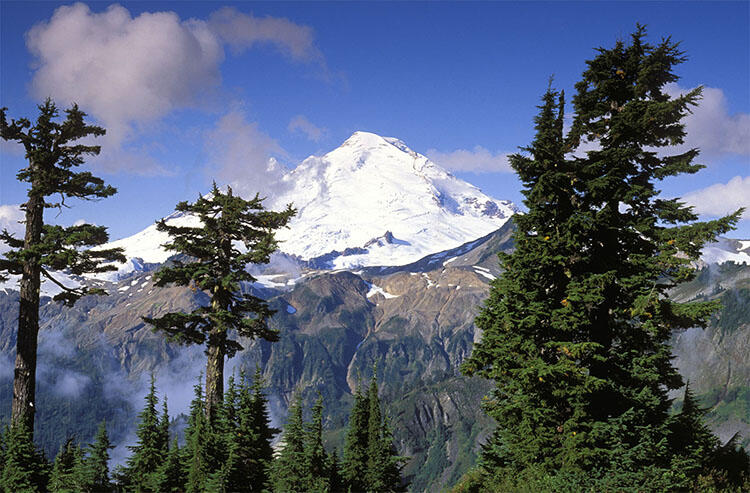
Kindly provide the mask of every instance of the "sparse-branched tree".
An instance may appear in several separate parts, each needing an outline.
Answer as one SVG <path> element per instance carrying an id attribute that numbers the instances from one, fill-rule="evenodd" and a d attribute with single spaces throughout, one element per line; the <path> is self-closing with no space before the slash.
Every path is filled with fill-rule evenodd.
<path id="1" fill-rule="evenodd" d="M 29 184 L 26 202 L 20 206 L 25 213 L 25 235 L 21 240 L 4 229 L 0 234 L 0 238 L 10 249 L 0 261 L 0 280 L 6 275 L 20 275 L 20 302 L 12 409 L 12 424 L 22 424 L 33 433 L 34 425 L 35 385 L 41 276 L 57 285 L 62 291 L 54 298 L 69 305 L 85 294 L 106 294 L 100 289 L 82 285 L 72 289 L 55 277 L 55 271 L 66 271 L 78 275 L 116 270 L 111 261 L 126 261 L 120 249 L 88 249 L 108 242 L 106 227 L 87 224 L 66 227 L 44 224 L 44 209 L 67 207 L 66 199 L 74 198 L 92 200 L 111 196 L 117 191 L 89 172 L 77 172 L 73 170 L 84 163 L 84 157 L 98 154 L 101 147 L 80 144 L 79 139 L 90 136 L 101 136 L 106 132 L 103 128 L 86 124 L 84 120 L 85 114 L 75 105 L 65 111 L 66 117 L 63 122 L 55 121 L 59 114 L 54 102 L 48 99 L 38 107 L 39 115 L 34 125 L 27 118 L 6 121 L 6 108 L 0 109 L 0 137 L 7 141 L 16 141 L 23 145 L 28 165 L 17 173 L 18 180 Z"/>
<path id="2" fill-rule="evenodd" d="M 522 481 L 530 470 L 569 481 L 556 487 L 570 489 L 573 483 L 589 489 L 617 489 L 639 483 L 648 491 L 677 487 L 672 463 L 680 451 L 672 445 L 669 391 L 682 387 L 682 380 L 672 364 L 669 340 L 673 330 L 704 325 L 717 306 L 714 302 L 677 303 L 669 299 L 669 290 L 694 276 L 694 263 L 705 243 L 732 229 L 741 212 L 710 222 L 696 222 L 697 216 L 678 199 L 661 199 L 656 184 L 664 178 L 698 171 L 702 166 L 693 163 L 697 148 L 671 155 L 664 148 L 683 143 L 684 129 L 680 121 L 700 98 L 700 88 L 671 98 L 663 86 L 678 79 L 672 69 L 686 58 L 669 38 L 654 46 L 645 41 L 645 29 L 639 26 L 629 42 L 618 41 L 612 49 L 600 48 L 576 86 L 574 123 L 567 137 L 563 132 L 564 97 L 549 88 L 536 119 L 536 137 L 524 153 L 511 156 L 511 163 L 523 183 L 528 213 L 516 216 L 515 252 L 499 256 L 505 271 L 495 282 L 476 323 L 483 333 L 463 371 L 495 380 L 495 390 L 485 399 L 484 407 L 499 425 L 482 452 L 483 469 L 498 481 Z M 597 144 L 582 157 L 570 156 L 584 141 Z"/>
<path id="3" fill-rule="evenodd" d="M 171 339 L 184 344 L 205 344 L 207 357 L 205 395 L 206 413 L 210 423 L 215 419 L 222 401 L 224 374 L 224 358 L 233 356 L 242 347 L 231 332 L 241 337 L 260 337 L 270 341 L 277 340 L 277 333 L 268 327 L 267 322 L 274 312 L 265 301 L 244 290 L 242 284 L 256 281 L 247 269 L 248 264 L 267 263 L 272 252 L 276 250 L 275 230 L 285 226 L 295 212 L 290 205 L 282 213 L 264 210 L 261 198 L 257 195 L 249 201 L 233 194 L 230 187 L 224 194 L 215 184 L 210 195 L 198 198 L 195 203 L 180 202 L 176 207 L 177 211 L 193 215 L 200 220 L 200 226 L 174 226 L 163 220 L 157 224 L 157 229 L 169 234 L 171 240 L 163 246 L 168 250 L 187 256 L 188 260 L 174 260 L 173 265 L 159 270 L 155 276 L 156 285 L 188 286 L 204 291 L 210 298 L 210 302 L 190 313 L 173 312 L 157 318 L 143 318 L 157 329 L 168 334 Z"/>

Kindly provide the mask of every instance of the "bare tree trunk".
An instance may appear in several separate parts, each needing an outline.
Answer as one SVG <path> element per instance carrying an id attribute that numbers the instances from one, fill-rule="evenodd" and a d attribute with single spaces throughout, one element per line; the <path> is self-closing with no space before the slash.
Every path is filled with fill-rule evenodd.
<path id="1" fill-rule="evenodd" d="M 15 363 L 12 409 L 12 425 L 24 424 L 33 433 L 35 409 L 35 380 L 37 357 L 37 340 L 39 325 L 40 273 L 40 265 L 35 257 L 24 262 L 22 277 L 20 285 L 20 301 L 17 340 L 17 355 Z M 24 242 L 24 248 L 29 248 L 39 243 L 43 224 L 44 201 L 42 196 L 31 195 L 26 205 L 26 228 Z"/>
<path id="2" fill-rule="evenodd" d="M 210 334 L 207 352 L 205 407 L 207 420 L 213 424 L 223 401 L 224 360 L 224 352 L 223 343 L 215 344 L 211 342 L 221 338 L 221 334 L 218 333 L 218 329 L 214 329 L 214 333 Z"/>

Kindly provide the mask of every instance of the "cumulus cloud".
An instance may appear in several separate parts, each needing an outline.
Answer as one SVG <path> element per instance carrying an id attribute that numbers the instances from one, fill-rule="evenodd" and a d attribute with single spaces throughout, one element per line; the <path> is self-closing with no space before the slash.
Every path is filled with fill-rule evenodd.
<path id="1" fill-rule="evenodd" d="M 57 8 L 50 20 L 35 25 L 26 35 L 27 47 L 36 60 L 30 88 L 36 98 L 52 97 L 63 104 L 75 101 L 107 128 L 107 135 L 96 143 L 103 146 L 102 156 L 91 161 L 107 171 L 125 170 L 148 174 L 164 174 L 169 171 L 148 157 L 148 150 L 128 148 L 127 144 L 152 124 L 176 109 L 199 106 L 214 96 L 221 83 L 220 66 L 225 57 L 224 48 L 228 44 L 236 53 L 260 43 L 272 44 L 295 61 L 324 61 L 315 45 L 312 29 L 284 19 L 269 17 L 257 18 L 227 7 L 216 11 L 206 20 L 195 19 L 183 20 L 174 12 L 146 12 L 134 17 L 121 5 L 112 5 L 98 14 L 82 3 Z"/>
<path id="2" fill-rule="evenodd" d="M 14 234 L 17 238 L 22 239 L 25 231 L 25 225 L 19 222 L 25 219 L 25 212 L 20 208 L 20 204 L 6 204 L 4 205 L 0 205 L 0 232 L 4 229 L 8 230 L 12 234 Z M 7 252 L 9 249 L 5 243 L 0 242 L 0 254 Z"/>
<path id="3" fill-rule="evenodd" d="M 194 103 L 203 89 L 217 86 L 220 80 L 218 66 L 224 56 L 221 44 L 205 23 L 197 20 L 181 21 L 175 12 L 144 13 L 134 18 L 121 5 L 112 5 L 101 13 L 93 13 L 86 4 L 78 3 L 71 6 L 58 7 L 49 21 L 35 25 L 26 35 L 27 46 L 38 62 L 31 84 L 34 95 L 40 98 L 50 95 L 61 101 L 75 101 L 101 119 L 116 140 L 128 138 L 133 122 L 153 120 L 178 107 Z"/>
<path id="4" fill-rule="evenodd" d="M 205 145 L 210 162 L 210 169 L 221 183 L 227 183 L 244 196 L 252 196 L 257 192 L 264 196 L 273 196 L 279 193 L 283 185 L 282 180 L 285 170 L 274 157 L 287 155 L 275 140 L 259 129 L 258 122 L 249 122 L 241 111 L 235 109 L 223 116 L 214 128 L 206 134 Z"/>
<path id="5" fill-rule="evenodd" d="M 244 14 L 231 7 L 225 7 L 211 14 L 208 21 L 209 29 L 214 33 L 235 52 L 240 52 L 253 46 L 258 43 L 268 43 L 274 45 L 281 51 L 296 60 L 305 62 L 316 61 L 322 63 L 323 56 L 314 44 L 314 31 L 308 26 L 301 26 L 285 18 L 276 18 L 268 16 L 261 18 L 255 17 L 251 14 Z"/>
<path id="6" fill-rule="evenodd" d="M 426 154 L 432 161 L 445 168 L 452 171 L 463 171 L 477 173 L 508 172 L 513 172 L 508 159 L 509 153 L 493 153 L 481 146 L 475 146 L 473 150 L 459 149 L 448 153 L 444 153 L 434 149 L 428 150 Z"/>
<path id="7" fill-rule="evenodd" d="M 324 136 L 327 131 L 327 129 L 317 126 L 312 123 L 303 115 L 298 115 L 292 118 L 288 126 L 288 130 L 293 133 L 296 132 L 302 133 L 311 141 L 317 142 Z"/>
<path id="8" fill-rule="evenodd" d="M 726 183 L 718 183 L 702 189 L 686 194 L 682 198 L 686 203 L 693 206 L 696 213 L 711 216 L 722 216 L 733 212 L 742 207 L 746 209 L 742 218 L 744 220 L 750 220 L 750 176 L 736 176 Z"/>
<path id="9" fill-rule="evenodd" d="M 734 154 L 750 156 L 750 114 L 746 113 L 729 114 L 725 93 L 719 88 L 704 87 L 702 97 L 697 107 L 692 107 L 692 113 L 687 115 L 684 121 L 687 134 L 683 148 L 700 148 L 704 156 L 714 156 L 720 154 Z M 683 88 L 676 84 L 667 84 L 666 91 L 671 97 L 683 94 L 691 90 Z"/>

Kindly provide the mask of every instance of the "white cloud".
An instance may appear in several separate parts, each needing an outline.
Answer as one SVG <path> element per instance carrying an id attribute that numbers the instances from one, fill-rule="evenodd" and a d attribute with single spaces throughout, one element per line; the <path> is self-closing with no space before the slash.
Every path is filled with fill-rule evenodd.
<path id="1" fill-rule="evenodd" d="M 291 132 L 300 132 L 306 135 L 307 138 L 312 141 L 317 142 L 324 136 L 327 131 L 327 129 L 317 126 L 312 123 L 303 115 L 298 115 L 292 118 L 288 126 L 288 130 Z"/>
<path id="2" fill-rule="evenodd" d="M 311 27 L 296 24 L 285 18 L 264 17 L 259 19 L 251 14 L 244 14 L 231 7 L 225 7 L 211 14 L 208 21 L 209 29 L 236 52 L 250 48 L 257 43 L 270 43 L 292 58 L 299 61 L 317 61 L 322 63 L 323 59 L 322 55 L 314 43 L 314 33 Z"/>
<path id="3" fill-rule="evenodd" d="M 702 189 L 685 194 L 682 198 L 686 203 L 693 206 L 696 213 L 711 216 L 722 216 L 733 212 L 742 207 L 746 209 L 742 219 L 745 220 L 750 220 L 750 176 L 736 176 L 726 183 L 718 183 Z"/>
<path id="4" fill-rule="evenodd" d="M 26 35 L 27 46 L 37 60 L 37 67 L 32 78 L 32 91 L 37 98 L 52 96 L 59 101 L 75 101 L 103 121 L 116 143 L 128 137 L 132 131 L 131 123 L 156 119 L 177 107 L 193 104 L 201 91 L 218 85 L 220 79 L 218 67 L 224 56 L 220 43 L 204 22 L 196 20 L 183 21 L 173 12 L 144 13 L 134 18 L 121 5 L 112 5 L 101 13 L 93 13 L 84 3 L 58 7 L 49 21 L 35 25 Z"/>
<path id="5" fill-rule="evenodd" d="M 57 8 L 50 20 L 35 25 L 26 35 L 27 47 L 35 58 L 35 67 L 30 87 L 33 95 L 39 99 L 51 96 L 63 107 L 75 101 L 107 128 L 107 135 L 95 143 L 102 146 L 102 156 L 89 160 L 105 171 L 125 170 L 142 174 L 168 174 L 168 170 L 154 161 L 145 149 L 132 149 L 132 140 L 145 134 L 153 124 L 176 109 L 199 106 L 214 98 L 221 83 L 220 66 L 225 57 L 225 43 L 238 52 L 260 43 L 270 43 L 294 60 L 325 62 L 314 44 L 312 29 L 284 19 L 271 17 L 257 18 L 227 7 L 216 11 L 206 20 L 195 19 L 183 20 L 174 12 L 145 12 L 133 18 L 127 8 L 114 4 L 101 13 L 92 12 L 83 2 Z"/>
<path id="6" fill-rule="evenodd" d="M 719 88 L 704 87 L 701 99 L 698 106 L 692 108 L 692 113 L 687 115 L 683 120 L 687 134 L 683 148 L 700 148 L 703 156 L 714 156 L 718 154 L 727 154 L 750 155 L 750 114 L 746 113 L 730 114 L 724 92 Z M 667 85 L 665 92 L 673 97 L 690 91 L 673 83 Z"/>
<path id="7" fill-rule="evenodd" d="M 428 150 L 426 154 L 432 161 L 445 168 L 452 171 L 464 171 L 478 173 L 505 172 L 513 172 L 508 159 L 509 153 L 493 153 L 481 146 L 475 146 L 473 150 L 468 150 L 460 149 L 447 153 L 441 152 L 435 149 Z"/>
<path id="8" fill-rule="evenodd" d="M 25 215 L 24 211 L 20 209 L 20 204 L 6 204 L 4 205 L 0 205 L 0 231 L 7 229 L 10 233 L 14 234 L 17 238 L 22 239 L 25 231 L 25 225 L 18 222 L 25 219 Z M 5 243 L 0 242 L 0 254 L 7 252 L 9 249 Z"/>
<path id="9" fill-rule="evenodd" d="M 211 170 L 219 181 L 227 183 L 244 196 L 249 196 L 259 193 L 263 196 L 272 196 L 279 193 L 283 185 L 281 179 L 285 170 L 272 156 L 287 154 L 275 140 L 260 130 L 257 122 L 249 122 L 240 110 L 232 110 L 221 118 L 213 129 L 207 133 L 205 141 L 206 151 L 209 157 Z"/>

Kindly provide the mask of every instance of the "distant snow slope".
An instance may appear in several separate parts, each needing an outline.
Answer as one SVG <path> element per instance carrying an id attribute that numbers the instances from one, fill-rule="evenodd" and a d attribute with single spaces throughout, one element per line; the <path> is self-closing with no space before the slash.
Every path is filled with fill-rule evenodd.
<path id="1" fill-rule="evenodd" d="M 730 261 L 737 263 L 745 263 L 750 265 L 750 241 L 746 240 L 737 240 L 724 238 L 720 238 L 717 242 L 708 244 L 703 249 L 701 258 L 706 264 L 715 263 L 722 263 Z"/>

